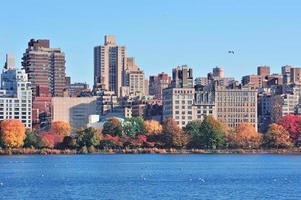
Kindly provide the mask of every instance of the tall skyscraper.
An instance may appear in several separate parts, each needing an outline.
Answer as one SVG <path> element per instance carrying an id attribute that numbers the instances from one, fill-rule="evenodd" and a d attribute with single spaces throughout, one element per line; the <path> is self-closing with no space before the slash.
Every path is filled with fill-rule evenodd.
<path id="1" fill-rule="evenodd" d="M 22 65 L 28 75 L 28 80 L 32 83 L 33 96 L 63 96 L 63 91 L 65 88 L 66 83 L 65 76 L 65 56 L 63 52 L 58 48 L 50 48 L 49 40 L 37 40 L 31 39 L 28 44 L 28 47 L 23 55 L 22 61 Z"/>
<path id="2" fill-rule="evenodd" d="M 120 96 L 121 92 L 121 87 L 125 84 L 124 71 L 126 67 L 126 46 L 119 46 L 116 44 L 115 37 L 111 35 L 106 35 L 104 38 L 104 45 L 94 47 L 94 90 L 100 89 L 108 91 L 114 91 L 117 96 Z"/>

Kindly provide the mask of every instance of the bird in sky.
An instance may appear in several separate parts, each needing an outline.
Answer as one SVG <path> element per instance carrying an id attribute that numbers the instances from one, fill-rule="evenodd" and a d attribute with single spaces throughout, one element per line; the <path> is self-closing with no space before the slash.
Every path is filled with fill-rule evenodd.
<path id="1" fill-rule="evenodd" d="M 231 50 L 227 52 L 230 54 L 234 54 L 234 52 L 235 51 Z"/>

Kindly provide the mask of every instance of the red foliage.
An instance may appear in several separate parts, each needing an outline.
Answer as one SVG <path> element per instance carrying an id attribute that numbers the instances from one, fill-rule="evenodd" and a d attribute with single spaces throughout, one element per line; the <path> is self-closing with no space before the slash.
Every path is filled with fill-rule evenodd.
<path id="1" fill-rule="evenodd" d="M 282 125 L 289 133 L 291 138 L 296 145 L 298 142 L 301 138 L 301 118 L 300 116 L 292 115 L 288 115 L 281 118 L 278 124 Z"/>
<path id="2" fill-rule="evenodd" d="M 55 144 L 55 135 L 49 132 L 43 132 L 42 134 L 41 132 L 41 137 L 42 145 L 45 147 L 49 148 L 53 148 Z"/>
<path id="3" fill-rule="evenodd" d="M 104 140 L 108 140 L 114 142 L 115 143 L 119 143 L 120 141 L 120 137 L 118 136 L 114 136 L 107 134 L 104 135 Z"/>

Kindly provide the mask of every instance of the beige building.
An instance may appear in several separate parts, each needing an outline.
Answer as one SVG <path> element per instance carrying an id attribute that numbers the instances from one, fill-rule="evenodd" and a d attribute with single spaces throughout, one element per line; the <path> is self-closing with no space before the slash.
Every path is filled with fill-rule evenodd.
<path id="1" fill-rule="evenodd" d="M 128 58 L 127 59 L 127 64 L 125 74 L 125 85 L 129 87 L 129 95 L 132 96 L 141 96 L 145 95 L 145 88 L 144 84 L 145 84 L 144 76 L 144 72 L 136 65 L 134 57 L 130 57 Z"/>
<path id="2" fill-rule="evenodd" d="M 257 93 L 256 89 L 252 86 L 240 86 L 242 85 L 229 88 L 221 86 L 217 86 L 215 89 L 215 104 L 217 116 L 217 119 L 227 124 L 230 128 L 234 128 L 238 125 L 242 123 L 248 123 L 253 125 L 257 131 Z"/>
<path id="3" fill-rule="evenodd" d="M 53 98 L 52 99 L 52 120 L 55 121 L 64 121 L 69 122 L 72 128 L 77 128 L 86 127 L 89 122 L 89 116 L 92 115 L 98 114 L 96 102 L 98 97 L 55 97 Z"/>
<path id="4" fill-rule="evenodd" d="M 168 119 L 166 118 L 171 118 L 175 119 L 175 120 L 179 126 L 179 127 L 183 127 L 187 125 L 188 123 L 189 122 L 193 120 L 195 115 L 194 115 L 193 111 L 194 95 L 195 91 L 194 88 L 167 88 L 163 90 L 163 120 Z"/>
<path id="5" fill-rule="evenodd" d="M 126 46 L 119 46 L 116 44 L 115 37 L 110 35 L 106 35 L 105 38 L 104 45 L 94 47 L 94 90 L 99 88 L 108 91 L 114 91 L 117 96 L 120 96 L 121 88 L 123 84 L 124 80 L 124 72 L 126 65 Z"/>

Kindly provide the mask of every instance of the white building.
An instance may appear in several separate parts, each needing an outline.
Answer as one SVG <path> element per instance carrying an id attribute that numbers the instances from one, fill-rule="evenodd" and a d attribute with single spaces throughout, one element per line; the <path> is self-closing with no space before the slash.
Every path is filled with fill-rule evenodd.
<path id="1" fill-rule="evenodd" d="M 0 102 L 0 120 L 7 119 L 18 119 L 24 124 L 27 129 L 32 127 L 32 95 L 31 85 L 28 81 L 28 77 L 24 70 L 16 69 L 14 63 L 11 59 L 6 62 L 6 66 L 1 75 L 1 79 Z M 11 56 L 7 56 L 7 58 L 12 58 Z"/>

